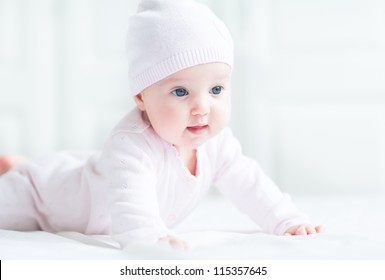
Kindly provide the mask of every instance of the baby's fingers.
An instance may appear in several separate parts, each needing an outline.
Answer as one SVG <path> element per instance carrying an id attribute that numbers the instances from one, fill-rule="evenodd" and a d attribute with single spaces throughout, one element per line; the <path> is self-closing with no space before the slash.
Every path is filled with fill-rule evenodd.
<path id="1" fill-rule="evenodd" d="M 316 226 L 305 224 L 301 225 L 297 225 L 290 228 L 284 233 L 285 236 L 300 235 L 307 235 L 319 233 L 323 231 L 323 229 L 321 225 Z"/>
<path id="2" fill-rule="evenodd" d="M 320 225 L 316 226 L 315 229 L 316 233 L 322 233 L 324 230 L 324 228 Z"/>
<path id="3" fill-rule="evenodd" d="M 169 243 L 173 248 L 178 249 L 184 250 L 188 250 L 190 249 L 188 243 L 182 240 L 176 239 L 171 239 L 169 242 Z"/>
<path id="4" fill-rule="evenodd" d="M 295 232 L 295 235 L 307 235 L 308 233 L 308 227 L 304 225 L 302 225 L 298 227 Z"/>
<path id="5" fill-rule="evenodd" d="M 311 234 L 316 234 L 317 232 L 315 227 L 313 226 L 307 226 L 306 229 L 306 231 L 308 235 Z"/>

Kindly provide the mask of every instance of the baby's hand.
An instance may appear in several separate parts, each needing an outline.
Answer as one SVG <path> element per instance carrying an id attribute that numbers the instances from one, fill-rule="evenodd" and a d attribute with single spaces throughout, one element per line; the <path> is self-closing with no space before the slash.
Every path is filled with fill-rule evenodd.
<path id="1" fill-rule="evenodd" d="M 163 243 L 167 243 L 168 244 L 172 247 L 177 249 L 188 250 L 189 248 L 189 246 L 187 242 L 185 241 L 172 236 L 167 236 L 159 239 L 159 242 Z"/>
<path id="2" fill-rule="evenodd" d="M 306 224 L 299 224 L 301 225 L 296 225 L 289 228 L 284 234 L 285 235 L 291 236 L 292 235 L 305 235 L 314 234 L 322 232 L 322 226 L 318 225 L 319 226 L 315 226 Z"/>

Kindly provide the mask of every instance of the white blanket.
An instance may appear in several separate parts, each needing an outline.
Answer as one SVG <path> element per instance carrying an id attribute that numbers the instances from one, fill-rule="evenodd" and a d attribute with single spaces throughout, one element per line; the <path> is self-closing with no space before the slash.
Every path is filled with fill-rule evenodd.
<path id="1" fill-rule="evenodd" d="M 385 195 L 381 194 L 372 195 L 328 196 L 296 196 L 292 198 L 300 209 L 307 213 L 314 222 L 324 225 L 325 233 L 316 235 L 292 237 L 267 235 L 263 233 L 248 219 L 223 198 L 217 195 L 209 196 L 190 217 L 177 228 L 180 236 L 189 242 L 191 249 L 187 251 L 176 250 L 161 244 L 156 245 L 140 244 L 133 245 L 125 250 L 118 249 L 116 243 L 108 236 L 87 236 L 72 232 L 66 232 L 55 234 L 44 232 L 20 232 L 0 230 L 0 259 L 385 259 L 385 220 L 383 216 L 385 212 Z"/>

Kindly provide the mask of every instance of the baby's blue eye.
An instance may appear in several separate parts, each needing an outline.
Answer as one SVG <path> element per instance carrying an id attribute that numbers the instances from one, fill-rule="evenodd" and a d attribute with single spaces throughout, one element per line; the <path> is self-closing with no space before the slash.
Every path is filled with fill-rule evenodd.
<path id="1" fill-rule="evenodd" d="M 217 87 L 213 87 L 210 91 L 210 93 L 214 94 L 215 95 L 219 95 L 221 93 L 222 89 L 222 87 L 220 86 L 215 86 Z"/>
<path id="2" fill-rule="evenodd" d="M 182 88 L 180 88 L 173 90 L 171 93 L 174 95 L 178 97 L 182 97 L 187 95 L 188 94 L 187 90 Z"/>

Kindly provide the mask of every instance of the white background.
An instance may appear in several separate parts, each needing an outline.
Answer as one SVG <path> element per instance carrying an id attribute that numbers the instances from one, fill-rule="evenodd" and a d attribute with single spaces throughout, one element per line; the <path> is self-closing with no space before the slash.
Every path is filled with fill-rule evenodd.
<path id="1" fill-rule="evenodd" d="M 307 193 L 330 193 L 375 192 L 385 188 L 385 1 L 375 0 L 204 0 L 218 16 L 224 20 L 233 35 L 236 51 L 233 85 L 233 114 L 231 125 L 243 145 L 246 154 L 257 159 L 265 170 L 285 191 Z M 17 153 L 35 157 L 60 149 L 99 149 L 112 127 L 134 105 L 128 94 L 127 69 L 124 45 L 129 15 L 135 12 L 138 0 L 0 0 L 0 153 Z"/>

